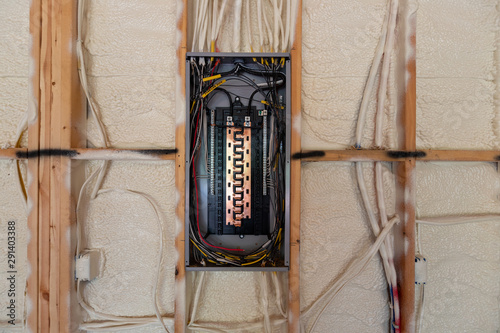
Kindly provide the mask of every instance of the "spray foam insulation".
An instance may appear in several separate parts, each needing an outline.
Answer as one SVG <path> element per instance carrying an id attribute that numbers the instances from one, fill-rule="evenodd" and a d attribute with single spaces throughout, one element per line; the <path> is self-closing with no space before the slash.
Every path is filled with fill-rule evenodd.
<path id="1" fill-rule="evenodd" d="M 489 222 L 450 226 L 421 226 L 421 239 L 422 253 L 428 261 L 428 279 L 425 289 L 425 302 L 423 328 L 424 332 L 460 331 L 467 332 L 495 332 L 500 326 L 500 223 L 498 218 Z M 416 184 L 417 210 L 417 217 L 429 217 L 447 215 L 457 215 L 461 216 L 487 214 L 500 214 L 499 196 L 500 188 L 500 179 L 496 165 L 489 163 L 432 163 L 422 162 L 417 164 Z"/>
<path id="2" fill-rule="evenodd" d="M 500 65 L 499 51 L 500 45 L 499 5 L 497 0 L 467 1 L 441 1 L 420 0 L 417 16 L 417 148 L 452 149 L 498 149 L 500 144 L 499 124 L 500 120 L 499 88 L 498 81 Z"/>
<path id="3" fill-rule="evenodd" d="M 177 72 L 176 41 L 176 7 L 173 1 L 148 0 L 143 1 L 87 1 L 87 26 L 84 43 L 87 49 L 86 56 L 89 87 L 98 105 L 111 145 L 115 147 L 173 147 L 175 136 L 175 76 Z M 100 144 L 97 125 L 92 121 L 87 132 L 89 140 L 95 144 Z"/>
<path id="4" fill-rule="evenodd" d="M 29 54 L 31 45 L 29 30 L 29 15 L 30 1 L 25 0 L 21 1 L 11 0 L 6 1 L 2 1 L 0 13 L 0 49 L 0 110 L 1 114 L 0 131 L 0 148 L 14 147 L 16 139 L 16 130 L 19 123 L 27 109 L 28 103 L 29 68 L 30 60 Z"/>
<path id="5" fill-rule="evenodd" d="M 174 147 L 175 126 L 176 24 L 177 9 L 171 0 L 124 1 L 88 1 L 85 44 L 90 89 L 97 102 L 112 145 L 118 147 Z M 420 148 L 498 149 L 498 50 L 498 1 L 438 1 L 420 0 L 417 15 L 417 94 L 418 98 L 417 143 Z M 379 0 L 335 1 L 303 0 L 303 27 L 302 144 L 305 149 L 341 149 L 352 145 L 356 120 L 363 89 L 381 29 L 386 2 Z M 424 332 L 462 331 L 473 332 L 495 332 L 500 325 L 499 297 L 500 293 L 500 233 L 498 222 L 444 227 L 422 226 L 422 248 L 429 261 L 424 324 Z M 373 240 L 356 185 L 353 165 L 349 163 L 305 163 L 302 171 L 301 290 L 302 309 L 306 309 Z M 157 258 L 158 234 L 152 211 L 146 203 L 131 195 L 106 193 L 91 202 L 86 213 L 85 232 L 89 245 L 104 250 L 106 262 L 101 278 L 85 288 L 85 297 L 92 306 L 107 313 L 138 316 L 154 314 L 150 295 Z M 417 167 L 417 216 L 484 214 L 499 213 L 498 197 L 500 177 L 492 163 L 419 163 Z M 0 39 L 0 80 L 2 120 L 0 127 L 0 145 L 14 145 L 16 126 L 27 106 L 29 52 L 28 1 L 9 1 L 2 5 L 0 29 L 7 38 Z M 163 313 L 173 314 L 175 207 L 174 165 L 170 162 L 112 162 L 102 187 L 118 187 L 141 191 L 151 195 L 160 207 L 166 230 L 162 280 L 159 290 L 160 308 Z M 389 327 L 387 289 L 377 255 L 364 272 L 346 286 L 318 322 L 317 332 L 338 331 L 386 332 Z M 261 320 L 260 273 L 207 272 L 196 321 L 228 323 Z M 19 220 L 19 257 L 26 258 L 26 216 L 16 186 L 15 162 L 2 162 L 0 176 L 3 192 L 0 213 L 0 229 L 10 217 Z M 389 95 L 385 109 L 385 146 L 395 147 L 397 141 L 396 108 L 398 101 L 393 67 L 390 74 Z M 389 214 L 394 210 L 394 180 L 389 169 L 384 167 L 384 178 Z M 367 147 L 372 144 L 375 100 L 373 95 L 362 144 Z M 231 51 L 232 25 L 221 30 L 221 51 Z M 374 206 L 373 168 L 366 163 L 363 167 Z M 88 130 L 89 142 L 99 144 L 97 127 L 90 120 Z M 269 293 L 270 315 L 278 314 L 274 294 Z M 25 280 L 26 261 L 21 259 L 19 281 Z M 196 275 L 190 273 L 187 289 L 195 285 Z M 238 288 L 230 283 L 243 279 L 247 282 Z M 245 50 L 246 36 L 243 32 L 240 49 Z M 145 332 L 160 331 L 159 326 L 141 330 Z M 98 162 L 90 162 L 87 171 L 93 170 Z M 286 291 L 286 275 L 279 278 Z M 230 3 L 227 13 L 230 22 L 232 13 Z M 0 295 L 7 285 L 0 283 Z M 252 28 L 258 26 L 253 15 Z"/>
<path id="6" fill-rule="evenodd" d="M 30 64 L 29 51 L 31 42 L 29 32 L 29 14 L 30 2 L 25 0 L 21 1 L 10 0 L 2 2 L 0 13 L 0 72 L 0 112 L 1 116 L 0 127 L 0 148 L 14 147 L 16 143 L 16 133 L 18 124 L 26 111 L 28 103 L 29 68 Z M 7 273 L 8 263 L 8 232 L 9 221 L 15 221 L 16 233 L 15 257 L 16 279 L 16 294 L 14 298 L 16 302 L 16 324 L 21 325 L 27 305 L 24 296 L 27 271 L 28 271 L 26 247 L 29 236 L 27 229 L 27 215 L 19 185 L 16 161 L 0 161 L 0 167 L 0 276 L 0 308 L 6 309 L 10 300 L 7 296 L 10 288 L 10 282 L 6 279 L 11 275 Z M 4 310 L 0 318 L 0 331 L 3 331 L 3 327 L 12 325 L 7 324 Z M 24 177 L 26 180 L 26 171 L 23 163 L 21 163 Z M 26 145 L 26 138 L 21 143 Z"/>

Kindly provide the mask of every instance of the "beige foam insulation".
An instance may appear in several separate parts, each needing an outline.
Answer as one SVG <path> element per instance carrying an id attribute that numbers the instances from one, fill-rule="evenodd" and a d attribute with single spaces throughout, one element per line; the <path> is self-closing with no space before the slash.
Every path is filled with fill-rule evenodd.
<path id="1" fill-rule="evenodd" d="M 111 145 L 115 147 L 174 147 L 175 131 L 175 76 L 177 72 L 176 41 L 177 17 L 176 1 L 144 0 L 146 1 L 93 0 L 87 2 L 86 24 L 87 28 L 84 39 L 88 80 L 91 92 L 97 102 Z M 101 144 L 95 123 L 91 120 L 88 131 L 88 139 L 97 146 Z"/>
<path id="2" fill-rule="evenodd" d="M 233 331 L 249 333 L 263 332 L 263 326 L 259 329 L 245 329 L 245 323 L 252 323 L 263 322 L 262 294 L 262 272 L 207 272 L 205 276 L 205 281 L 204 286 L 201 292 L 196 318 L 196 323 L 203 323 L 221 325 L 225 325 L 228 331 Z M 267 272 L 264 280 L 267 285 L 268 295 L 268 311 L 272 319 L 277 319 L 282 318 L 277 307 L 275 290 L 271 282 L 271 273 Z M 282 282 L 286 276 L 282 273 L 277 273 L 280 281 L 282 296 L 287 294 L 286 284 Z M 286 332 L 286 325 L 277 325 L 272 325 L 274 333 Z M 193 280 L 193 284 L 187 286 L 193 288 L 196 286 L 197 280 Z M 203 330 L 194 330 L 193 328 L 192 332 L 203 332 Z M 286 300 L 282 299 L 285 305 Z M 241 329 L 234 329 L 239 326 Z"/>
<path id="3" fill-rule="evenodd" d="M 372 243 L 374 239 L 357 186 L 356 174 L 354 164 L 345 162 L 316 162 L 302 164 L 301 213 L 301 252 L 300 256 L 301 268 L 301 309 L 306 309 L 339 278 L 342 273 L 354 259 L 363 254 Z M 317 324 L 315 332 L 387 332 L 389 328 L 389 314 L 387 284 L 378 254 L 362 273 L 345 287 L 329 306 Z M 384 189 L 388 215 L 394 214 L 394 204 L 395 182 L 389 169 L 384 168 Z M 372 206 L 376 208 L 373 174 L 373 164 L 365 163 L 363 169 Z M 310 324 L 310 318 L 304 317 L 304 322 Z"/>
<path id="4" fill-rule="evenodd" d="M 19 1 L 13 0 L 2 1 L 0 13 L 0 59 L 0 97 L 0 110 L 2 117 L 0 125 L 0 148 L 13 147 L 16 142 L 16 131 L 19 123 L 27 109 L 28 105 L 28 93 L 30 54 L 31 41 L 29 31 L 29 15 L 30 1 L 26 0 Z"/>
<path id="5" fill-rule="evenodd" d="M 316 0 L 304 0 L 302 18 L 303 22 L 302 83 L 302 148 L 307 149 L 345 149 L 354 145 L 355 129 L 362 95 L 381 32 L 386 10 L 386 1 L 374 0 L 349 1 L 343 0 L 326 1 Z M 395 59 L 393 55 L 390 77 L 388 97 L 385 107 L 384 132 L 384 146 L 394 148 L 397 142 L 396 121 L 397 92 L 395 91 L 394 66 Z M 373 143 L 377 89 L 374 89 L 370 100 L 362 142 L 362 147 L 371 147 Z"/>
<path id="6" fill-rule="evenodd" d="M 0 12 L 0 112 L 1 116 L 0 127 L 0 148 L 14 147 L 16 143 L 16 134 L 19 123 L 27 109 L 28 103 L 29 68 L 30 60 L 29 55 L 31 42 L 29 32 L 29 15 L 30 1 L 25 0 L 19 1 L 7 0 L 2 2 Z M 26 304 L 24 296 L 28 266 L 27 265 L 27 243 L 28 239 L 26 210 L 20 190 L 15 161 L 0 161 L 0 186 L 1 190 L 0 201 L 0 285 L 0 308 L 5 309 L 11 299 L 8 295 L 11 286 L 7 279 L 11 274 L 8 259 L 8 235 L 9 221 L 15 221 L 15 278 L 15 294 L 16 316 L 15 327 L 7 322 L 8 318 L 4 310 L 0 313 L 0 333 L 7 329 L 11 331 L 13 327 L 20 328 L 25 317 Z M 21 163 L 25 180 L 27 175 Z M 26 140 L 23 140 L 22 144 L 26 144 Z"/>
<path id="7" fill-rule="evenodd" d="M 0 197 L 0 280 L 0 307 L 2 311 L 0 314 L 0 332 L 17 327 L 22 327 L 22 322 L 25 318 L 26 304 L 24 295 L 28 268 L 27 261 L 27 244 L 29 236 L 27 228 L 27 216 L 23 198 L 19 188 L 19 183 L 15 161 L 0 161 L 0 187 L 2 190 Z M 7 234 L 10 221 L 15 222 L 15 245 L 13 262 L 8 260 L 8 253 L 9 249 L 8 236 L 13 236 Z M 7 307 L 11 299 L 15 300 L 16 312 L 16 316 L 15 326 L 6 322 L 12 318 L 7 317 Z M 7 279 L 13 274 L 7 272 L 12 271 L 10 264 L 14 264 L 15 288 L 13 297 L 7 297 L 12 291 L 10 283 Z M 27 174 L 23 171 L 25 178 Z"/>
<path id="8" fill-rule="evenodd" d="M 500 113 L 498 78 L 499 74 L 500 21 L 498 0 L 465 1 L 427 0 L 420 0 L 417 20 L 417 147 L 422 148 L 459 149 L 498 149 L 500 145 L 499 129 Z"/>
<path id="9" fill-rule="evenodd" d="M 428 261 L 428 279 L 425 288 L 425 304 L 423 320 L 423 332 L 497 332 L 500 326 L 500 217 L 488 222 L 447 226 L 421 226 L 421 239 L 422 253 Z M 417 164 L 417 217 L 429 217 L 446 215 L 461 216 L 484 214 L 500 214 L 499 196 L 500 190 L 500 178 L 495 163 L 436 163 L 422 162 Z M 417 286 L 417 299 L 420 292 Z"/>
<path id="10" fill-rule="evenodd" d="M 177 72 L 176 43 L 177 3 L 170 0 L 90 0 L 88 4 L 85 40 L 89 87 L 98 104 L 112 147 L 175 147 L 175 76 Z M 494 149 L 499 147 L 495 101 L 498 62 L 494 60 L 498 39 L 498 0 L 465 1 L 419 0 L 417 25 L 418 144 L 420 148 Z M 304 149 L 343 149 L 352 145 L 361 96 L 381 30 L 386 4 L 384 0 L 303 0 L 302 143 Z M 496 332 L 500 326 L 500 223 L 492 223 L 441 227 L 422 226 L 422 248 L 429 262 L 423 332 Z M 159 234 L 153 213 L 145 201 L 129 194 L 105 193 L 90 202 L 84 224 L 88 247 L 101 249 L 106 259 L 102 276 L 85 287 L 85 297 L 95 309 L 110 314 L 135 316 L 154 315 L 151 291 L 158 257 Z M 358 192 L 353 164 L 341 162 L 303 163 L 302 178 L 301 250 L 301 308 L 305 309 L 334 282 L 350 262 L 370 246 L 373 239 Z M 417 167 L 417 213 L 419 217 L 427 216 L 500 213 L 499 199 L 500 177 L 492 163 L 419 163 Z M 176 256 L 174 244 L 176 195 L 173 162 L 111 162 L 102 188 L 121 188 L 148 193 L 158 203 L 165 228 L 162 276 L 159 291 L 159 305 L 162 313 L 173 315 L 175 262 Z M 0 38 L 0 85 L 2 121 L 0 127 L 0 145 L 13 145 L 17 125 L 27 106 L 29 53 L 28 2 L 7 0 L 0 11 L 0 32 L 9 38 Z M 380 262 L 376 255 L 366 270 L 344 288 L 319 321 L 316 332 L 387 332 L 389 327 L 388 292 Z M 197 322 L 242 323 L 262 320 L 260 273 L 210 272 L 206 277 L 196 318 Z M 10 218 L 18 221 L 19 258 L 25 257 L 27 235 L 24 208 L 16 187 L 15 162 L 0 162 L 0 182 L 4 195 L 0 196 L 0 229 Z M 385 112 L 385 145 L 394 148 L 397 141 L 395 110 L 398 104 L 393 69 Z M 390 215 L 394 210 L 394 181 L 389 168 L 384 168 L 385 191 Z M 367 118 L 363 146 L 372 145 L 375 102 L 374 94 Z M 226 24 L 221 31 L 220 49 L 231 51 L 232 24 Z M 363 164 L 373 207 L 375 203 L 372 165 Z M 90 122 L 88 133 L 90 143 L 100 145 L 97 128 Z M 270 283 L 269 313 L 278 317 L 275 297 Z M 18 283 L 24 283 L 26 264 L 21 262 Z M 161 332 L 160 325 L 154 325 L 135 332 Z M 188 273 L 188 290 L 196 283 L 195 273 Z M 242 34 L 241 49 L 246 51 L 246 34 Z M 93 170 L 99 162 L 91 162 L 86 169 Z M 5 266 L 3 254 L 0 259 L 0 273 Z M 281 273 L 281 283 L 286 289 L 286 277 Z M 232 22 L 232 9 L 228 8 L 228 22 Z M 6 284 L 1 282 L 0 294 L 4 294 Z M 251 27 L 257 27 L 254 14 Z"/>
<path id="11" fill-rule="evenodd" d="M 83 213 L 88 213 L 83 223 L 86 242 L 86 248 L 100 249 L 104 255 L 104 269 L 101 276 L 90 283 L 85 284 L 84 294 L 87 301 L 96 311 L 121 316 L 154 316 L 152 289 L 154 284 L 154 275 L 157 269 L 160 232 L 157 223 L 154 211 L 145 199 L 136 195 L 118 192 L 102 193 L 89 202 L 87 209 L 83 208 Z M 161 314 L 173 314 L 175 266 L 176 257 L 174 244 L 175 236 L 175 207 L 176 199 L 174 179 L 174 165 L 172 161 L 156 162 L 115 162 L 110 165 L 101 189 L 119 188 L 136 191 L 148 194 L 156 203 L 160 209 L 159 213 L 164 227 L 163 239 L 164 247 L 161 274 L 161 282 L 158 288 L 158 301 Z M 91 162 L 88 167 L 89 174 L 100 162 Z M 95 320 L 99 318 L 86 318 L 85 320 Z"/>

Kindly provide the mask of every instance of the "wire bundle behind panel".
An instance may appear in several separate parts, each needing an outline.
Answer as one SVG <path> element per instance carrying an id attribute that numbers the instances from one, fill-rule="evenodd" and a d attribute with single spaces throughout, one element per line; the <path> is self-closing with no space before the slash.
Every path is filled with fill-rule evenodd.
<path id="1" fill-rule="evenodd" d="M 191 51 L 196 52 L 208 51 L 213 52 L 218 52 L 219 48 L 229 48 L 234 52 L 246 51 L 275 52 L 286 52 L 290 50 L 294 37 L 294 30 L 298 7 L 298 0 L 233 0 L 194 0 L 193 5 L 193 17 L 194 27 L 192 35 Z M 221 27 L 233 23 L 232 35 L 228 38 L 224 34 Z M 230 46 L 220 45 L 220 38 L 222 34 L 230 42 Z M 257 29 L 252 27 L 252 18 L 256 20 Z M 232 21 L 227 18 L 231 17 Z M 222 51 L 230 51 L 228 49 Z"/>
<path id="2" fill-rule="evenodd" d="M 242 60 L 236 60 L 229 70 L 223 70 L 221 66 L 223 58 L 197 57 L 191 59 L 190 98 L 190 143 L 189 166 L 191 177 L 191 209 L 189 221 L 190 242 L 193 246 L 193 256 L 195 261 L 203 265 L 211 264 L 220 265 L 246 266 L 250 265 L 273 266 L 279 264 L 285 214 L 285 150 L 286 144 L 285 119 L 285 109 L 283 99 L 278 90 L 284 85 L 286 78 L 278 59 L 264 58 L 249 63 Z M 203 193 L 213 194 L 221 183 L 214 158 L 217 142 L 217 134 L 223 133 L 235 141 L 225 141 L 227 161 L 224 171 L 229 187 L 235 185 L 234 198 L 227 191 L 224 208 L 225 213 L 218 217 L 218 223 L 226 222 L 224 228 L 231 224 L 242 239 L 247 232 L 243 232 L 245 223 L 258 218 L 246 212 L 250 205 L 247 199 L 252 198 L 252 205 L 263 205 L 253 193 L 257 186 L 253 185 L 251 193 L 243 190 L 249 186 L 249 182 L 256 184 L 247 172 L 242 176 L 244 168 L 250 168 L 254 176 L 253 164 L 260 165 L 259 175 L 261 179 L 257 187 L 263 198 L 269 198 L 269 208 L 273 219 L 270 224 L 267 241 L 252 250 L 217 245 L 209 241 L 210 234 L 202 225 L 204 218 L 200 201 Z M 215 107 L 213 102 L 218 95 L 224 95 L 227 100 L 225 108 Z M 238 127 L 232 116 L 233 112 L 244 116 L 244 127 Z M 228 208 L 233 199 L 235 203 L 234 210 L 235 221 L 230 221 L 231 212 Z M 201 189 L 200 179 L 208 179 L 207 190 Z M 235 88 L 246 88 L 252 93 L 244 96 Z M 253 144 L 243 145 L 244 140 L 248 140 L 251 135 Z M 214 121 L 215 118 L 220 119 L 224 112 L 224 123 Z M 259 219 L 265 221 L 269 218 L 264 212 Z M 260 140 L 256 141 L 252 139 L 258 132 Z M 259 234 L 256 221 L 254 233 Z M 247 162 L 252 155 L 252 166 Z M 262 211 L 251 209 L 258 215 Z M 256 111 L 256 106 L 266 109 Z M 218 229 L 219 235 L 223 234 L 222 229 Z M 258 155 L 252 151 L 258 149 Z M 229 167 L 234 163 L 234 170 Z"/>

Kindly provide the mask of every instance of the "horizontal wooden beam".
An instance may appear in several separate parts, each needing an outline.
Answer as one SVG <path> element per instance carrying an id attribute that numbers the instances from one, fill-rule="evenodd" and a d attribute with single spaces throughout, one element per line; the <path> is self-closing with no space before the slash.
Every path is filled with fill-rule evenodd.
<path id="1" fill-rule="evenodd" d="M 312 162 L 321 161 L 342 161 L 361 162 L 366 161 L 371 162 L 376 161 L 399 162 L 408 159 L 414 159 L 420 161 L 471 161 L 500 162 L 500 151 L 457 150 L 428 150 L 406 151 L 384 150 L 375 150 L 349 149 L 347 150 L 307 150 L 293 156 L 294 159 L 299 159 Z"/>
<path id="2" fill-rule="evenodd" d="M 350 149 L 346 150 L 304 150 L 300 153 L 293 155 L 293 159 L 299 159 L 306 162 L 331 161 L 370 162 L 378 161 L 395 162 L 400 162 L 410 158 L 419 161 L 465 161 L 500 162 L 500 151 L 462 150 L 419 150 L 412 152 L 407 151 L 356 149 Z M 56 149 L 32 151 L 25 148 L 8 148 L 6 149 L 0 149 L 0 160 L 13 159 L 24 159 L 34 157 L 62 156 L 77 160 L 174 160 L 178 149 L 130 149 L 108 148 L 74 148 L 67 150 Z"/>
<path id="3" fill-rule="evenodd" d="M 28 149 L 26 148 L 8 148 L 6 149 L 0 149 L 0 160 L 20 159 L 18 157 L 23 156 L 27 154 Z"/>
<path id="4" fill-rule="evenodd" d="M 29 150 L 25 148 L 11 148 L 7 149 L 0 149 L 0 160 L 4 159 L 25 159 L 49 157 L 66 157 L 77 160 L 175 160 L 175 155 L 178 149 L 126 149 L 104 148 L 82 148 L 60 149 L 47 149 Z"/>
<path id="5" fill-rule="evenodd" d="M 177 149 L 120 149 L 106 148 L 108 149 L 100 148 L 79 148 L 74 150 L 76 153 L 70 158 L 80 160 L 175 160 Z"/>
<path id="6" fill-rule="evenodd" d="M 425 156 L 421 157 L 417 157 L 417 160 L 426 161 L 473 161 L 496 162 L 500 162 L 500 151 L 489 151 L 467 150 L 424 150 Z"/>

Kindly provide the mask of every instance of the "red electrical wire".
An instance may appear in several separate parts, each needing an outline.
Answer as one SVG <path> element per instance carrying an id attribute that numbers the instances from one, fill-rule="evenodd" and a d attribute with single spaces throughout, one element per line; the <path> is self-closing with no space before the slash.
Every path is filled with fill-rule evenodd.
<path id="1" fill-rule="evenodd" d="M 197 182 L 195 164 L 195 160 L 194 158 L 192 162 L 193 166 L 193 174 L 195 186 L 196 202 L 196 213 L 197 227 L 199 236 L 203 243 L 211 247 L 228 251 L 245 251 L 242 249 L 233 249 L 222 247 L 212 245 L 205 241 L 202 235 L 201 235 L 199 219 L 199 208 L 198 193 Z M 194 131 L 195 135 L 197 132 L 201 110 L 201 105 L 199 110 L 196 123 L 195 132 Z M 193 142 L 193 150 L 195 145 L 196 141 L 195 139 Z"/>

